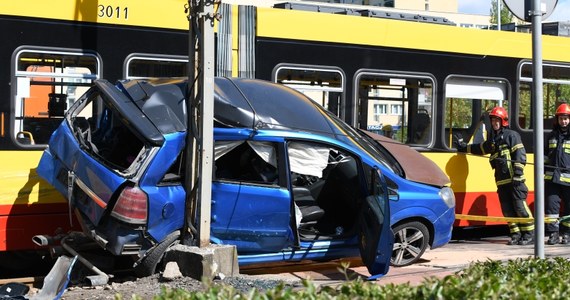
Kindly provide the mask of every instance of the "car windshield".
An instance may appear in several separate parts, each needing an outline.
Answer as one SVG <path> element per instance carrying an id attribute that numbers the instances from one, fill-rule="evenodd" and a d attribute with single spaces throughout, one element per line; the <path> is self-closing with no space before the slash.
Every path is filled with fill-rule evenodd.
<path id="1" fill-rule="evenodd" d="M 377 142 L 369 137 L 365 134 L 354 128 L 342 121 L 335 115 L 328 111 L 326 111 L 332 122 L 344 132 L 346 133 L 348 137 L 352 140 L 365 151 L 372 155 L 374 157 L 378 159 L 378 161 L 388 168 L 393 172 L 399 174 L 403 174 L 403 172 L 397 161 Z"/>
<path id="2" fill-rule="evenodd" d="M 359 133 L 363 140 L 368 144 L 375 149 L 377 154 L 381 157 L 383 162 L 395 173 L 403 177 L 404 172 L 403 168 L 394 156 L 383 146 L 382 146 L 380 142 L 375 140 L 369 136 L 360 129 L 358 129 Z"/>

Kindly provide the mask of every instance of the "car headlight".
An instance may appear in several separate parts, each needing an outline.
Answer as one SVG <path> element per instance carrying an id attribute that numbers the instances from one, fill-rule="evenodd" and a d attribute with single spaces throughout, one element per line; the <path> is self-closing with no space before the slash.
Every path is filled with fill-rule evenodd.
<path id="1" fill-rule="evenodd" d="M 439 191 L 439 195 L 446 205 L 450 208 L 456 207 L 455 206 L 455 196 L 453 190 L 449 187 L 444 187 Z"/>

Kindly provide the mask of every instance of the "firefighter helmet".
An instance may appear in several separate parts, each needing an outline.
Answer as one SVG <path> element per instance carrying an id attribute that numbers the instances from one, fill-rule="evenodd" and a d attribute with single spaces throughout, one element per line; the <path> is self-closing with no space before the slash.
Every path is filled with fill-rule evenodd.
<path id="1" fill-rule="evenodd" d="M 497 106 L 496 108 L 495 106 L 489 114 L 490 117 L 495 117 L 501 119 L 501 124 L 504 128 L 505 127 L 509 125 L 508 120 L 508 116 L 506 111 L 503 107 L 499 107 Z"/>
<path id="2" fill-rule="evenodd" d="M 568 104 L 564 103 L 560 104 L 556 111 L 555 116 L 557 117 L 561 115 L 570 115 L 570 107 Z"/>

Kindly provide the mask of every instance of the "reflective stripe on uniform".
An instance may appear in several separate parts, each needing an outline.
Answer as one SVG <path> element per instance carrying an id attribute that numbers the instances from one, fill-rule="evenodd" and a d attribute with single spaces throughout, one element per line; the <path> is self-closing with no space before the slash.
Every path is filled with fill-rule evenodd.
<path id="1" fill-rule="evenodd" d="M 525 169 L 524 168 L 525 165 L 519 162 L 514 162 L 514 166 L 517 168 L 521 169 Z"/>
<path id="2" fill-rule="evenodd" d="M 512 182 L 512 179 L 511 178 L 507 178 L 507 179 L 496 181 L 496 185 L 498 186 L 500 185 L 504 185 Z"/>
<path id="3" fill-rule="evenodd" d="M 526 223 L 522 224 L 518 224 L 519 227 L 521 231 L 533 231 L 535 229 L 535 225 L 532 223 Z"/>
<path id="4" fill-rule="evenodd" d="M 563 182 L 570 182 L 570 173 L 561 173 L 560 176 L 560 181 Z"/>
<path id="5" fill-rule="evenodd" d="M 522 143 L 521 143 L 514 145 L 511 149 L 511 153 L 512 153 L 520 149 L 523 149 L 524 147 Z"/>
<path id="6" fill-rule="evenodd" d="M 549 149 L 555 149 L 557 146 L 557 141 L 554 139 L 550 140 L 549 139 L 549 143 L 548 145 Z"/>

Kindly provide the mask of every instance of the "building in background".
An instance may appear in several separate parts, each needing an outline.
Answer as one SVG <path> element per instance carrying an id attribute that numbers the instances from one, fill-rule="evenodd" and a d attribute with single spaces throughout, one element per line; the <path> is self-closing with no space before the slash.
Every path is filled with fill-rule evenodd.
<path id="1" fill-rule="evenodd" d="M 410 14 L 428 15 L 434 17 L 446 18 L 458 26 L 462 27 L 487 29 L 491 27 L 489 15 L 479 15 L 458 13 L 458 4 L 457 0 L 324 0 L 308 1 L 302 0 L 289 2 L 321 2 L 329 4 L 345 4 L 380 7 L 384 10 L 399 12 L 404 12 Z"/>

